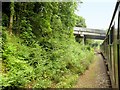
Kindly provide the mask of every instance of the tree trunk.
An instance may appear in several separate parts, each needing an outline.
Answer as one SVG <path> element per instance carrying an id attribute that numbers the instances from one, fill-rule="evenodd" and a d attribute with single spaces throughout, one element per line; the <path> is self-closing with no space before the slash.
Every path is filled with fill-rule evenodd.
<path id="1" fill-rule="evenodd" d="M 10 17 L 10 21 L 9 26 L 9 30 L 10 36 L 12 34 L 13 22 L 14 10 L 14 2 L 11 2 L 10 5 L 10 12 L 11 10 Z"/>
<path id="2" fill-rule="evenodd" d="M 13 15 L 11 15 L 10 18 L 9 30 L 10 36 L 12 34 L 12 30 L 13 24 Z"/>

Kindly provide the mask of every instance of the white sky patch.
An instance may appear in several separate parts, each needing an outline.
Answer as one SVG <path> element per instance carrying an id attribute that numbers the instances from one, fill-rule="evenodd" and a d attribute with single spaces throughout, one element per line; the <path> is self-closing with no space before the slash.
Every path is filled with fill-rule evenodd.
<path id="1" fill-rule="evenodd" d="M 84 2 L 117 2 L 119 0 L 81 0 Z"/>
<path id="2" fill-rule="evenodd" d="M 108 29 L 110 22 L 112 18 L 112 17 L 115 7 L 117 0 L 81 0 L 84 2 L 78 6 L 78 11 L 75 12 L 76 14 L 83 17 L 84 19 L 85 17 L 86 23 L 88 28 L 103 29 L 106 29 L 104 30 Z"/>

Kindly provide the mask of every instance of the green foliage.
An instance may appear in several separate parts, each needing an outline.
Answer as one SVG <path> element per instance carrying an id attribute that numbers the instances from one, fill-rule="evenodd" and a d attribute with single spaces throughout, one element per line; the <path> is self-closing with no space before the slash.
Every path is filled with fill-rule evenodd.
<path id="1" fill-rule="evenodd" d="M 2 85 L 3 87 L 12 86 L 22 87 L 47 88 L 52 88 L 50 87 L 59 88 L 69 88 L 73 86 L 76 82 L 78 75 L 83 74 L 84 72 L 88 67 L 91 62 L 93 57 L 93 53 L 92 49 L 88 46 L 83 46 L 75 41 L 73 34 L 73 28 L 75 24 L 76 18 L 74 11 L 76 7 L 77 4 L 74 2 L 59 3 L 57 2 L 48 2 L 44 3 L 40 2 L 34 3 L 26 3 L 20 2 L 22 3 L 14 3 L 15 11 L 15 17 L 13 25 L 13 30 L 14 34 L 13 35 L 9 35 L 7 31 L 7 28 L 3 28 L 3 49 L 2 47 L 3 55 L 3 66 Z"/>
<path id="2" fill-rule="evenodd" d="M 21 42 L 17 43 L 16 37 L 11 37 L 7 35 L 6 36 L 7 41 L 4 42 L 3 47 L 3 62 L 5 65 L 6 69 L 5 73 L 6 72 L 3 76 L 2 81 L 3 86 L 19 86 L 19 87 L 24 85 L 32 80 L 34 74 L 33 71 L 33 67 L 30 66 L 28 62 L 29 61 L 24 60 L 29 57 L 20 56 L 20 52 L 22 52 L 22 56 L 24 52 L 25 56 L 26 54 L 30 54 L 30 49 L 28 50 L 29 49 L 25 46 L 23 46 L 19 44 Z M 23 49 L 25 49 L 26 52 L 25 53 Z M 23 79 L 20 79 L 21 78 Z"/>
<path id="3" fill-rule="evenodd" d="M 79 16 L 76 15 L 76 21 L 77 19 L 76 24 L 76 26 L 79 27 L 86 27 L 85 19 L 83 17 Z"/>
<path id="4" fill-rule="evenodd" d="M 24 39 L 23 40 L 23 44 L 24 42 L 25 44 L 30 46 L 30 44 L 31 46 L 33 42 L 34 44 L 34 40 L 35 36 L 32 32 L 32 28 L 30 27 L 32 27 L 29 22 L 29 21 L 26 20 L 26 18 L 23 18 L 23 20 L 21 20 L 21 24 L 20 31 L 21 29 L 20 34 L 20 38 Z"/>
<path id="5" fill-rule="evenodd" d="M 12 15 L 14 15 L 14 2 L 15 1 L 11 0 L 10 8 L 11 14 Z"/>
<path id="6" fill-rule="evenodd" d="M 8 26 L 8 21 L 9 23 L 8 19 L 8 16 L 4 13 L 2 13 L 2 26 Z"/>
<path id="7" fill-rule="evenodd" d="M 102 40 L 94 40 L 94 42 L 90 45 L 95 49 L 97 49 L 95 48 L 100 49 L 100 45 L 102 42 Z"/>
<path id="8" fill-rule="evenodd" d="M 73 75 L 69 75 L 63 76 L 61 77 L 61 81 L 56 85 L 58 89 L 59 88 L 72 88 L 72 86 L 76 83 L 78 76 L 77 74 Z"/>
<path id="9" fill-rule="evenodd" d="M 88 46 L 85 47 L 77 43 L 72 40 L 67 41 L 65 40 L 60 42 L 58 39 L 52 39 L 51 44 L 52 42 L 52 47 L 54 44 L 54 49 L 49 49 L 49 51 L 42 50 L 42 48 L 37 44 L 34 45 L 34 47 L 29 47 L 21 43 L 22 40 L 18 39 L 17 37 L 6 35 L 6 38 L 7 40 L 3 46 L 3 61 L 5 64 L 5 65 L 7 72 L 3 75 L 3 79 L 2 80 L 3 86 L 15 86 L 24 87 L 28 84 L 34 81 L 36 82 L 31 85 L 31 86 L 37 88 L 44 88 L 51 87 L 54 82 L 56 88 L 57 87 L 62 88 L 68 87 L 72 87 L 73 84 L 75 84 L 78 75 L 84 73 L 84 72 L 88 67 L 93 57 L 93 52 L 92 52 L 90 47 Z M 23 79 L 18 79 L 21 78 Z"/>

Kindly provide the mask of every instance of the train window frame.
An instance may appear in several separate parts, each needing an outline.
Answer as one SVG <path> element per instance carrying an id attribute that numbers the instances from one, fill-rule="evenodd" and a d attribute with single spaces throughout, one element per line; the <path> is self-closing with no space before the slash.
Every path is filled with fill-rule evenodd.
<path id="1" fill-rule="evenodd" d="M 119 8 L 118 17 L 118 29 L 117 34 L 118 32 L 117 37 L 118 41 L 120 38 L 120 6 L 119 4 Z"/>
<path id="2" fill-rule="evenodd" d="M 117 31 L 118 35 L 117 33 L 118 45 L 117 44 L 118 52 L 118 84 L 120 84 L 120 1 L 119 2 L 119 7 L 118 12 L 119 10 L 118 15 L 118 33 Z M 120 89 L 120 85 L 118 86 Z"/>

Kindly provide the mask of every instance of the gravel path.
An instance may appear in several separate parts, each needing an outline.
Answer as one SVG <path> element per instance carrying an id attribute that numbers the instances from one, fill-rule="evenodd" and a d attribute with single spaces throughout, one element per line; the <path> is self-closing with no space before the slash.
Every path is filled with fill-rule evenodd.
<path id="1" fill-rule="evenodd" d="M 109 79 L 107 74 L 106 73 L 106 68 L 103 60 L 101 55 L 100 54 L 96 54 L 93 62 L 89 67 L 88 71 L 87 69 L 86 72 L 84 74 L 79 77 L 77 84 L 75 87 L 76 88 L 109 88 Z"/>

